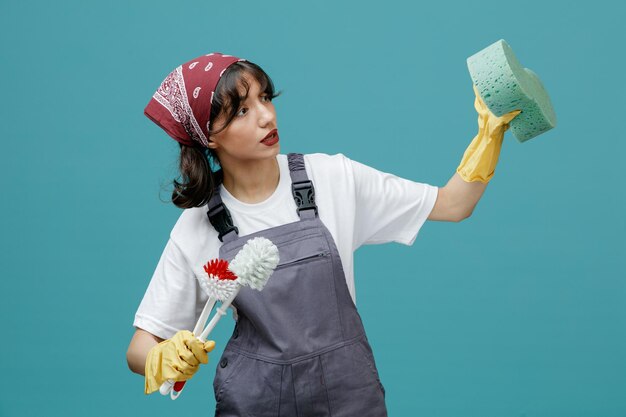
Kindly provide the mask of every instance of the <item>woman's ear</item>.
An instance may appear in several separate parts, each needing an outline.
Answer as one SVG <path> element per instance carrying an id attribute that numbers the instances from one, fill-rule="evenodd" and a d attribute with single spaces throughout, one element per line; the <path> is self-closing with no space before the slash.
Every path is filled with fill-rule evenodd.
<path id="1" fill-rule="evenodd" d="M 215 142 L 209 138 L 207 147 L 210 149 L 214 150 L 217 149 L 218 146 L 216 142 Z"/>

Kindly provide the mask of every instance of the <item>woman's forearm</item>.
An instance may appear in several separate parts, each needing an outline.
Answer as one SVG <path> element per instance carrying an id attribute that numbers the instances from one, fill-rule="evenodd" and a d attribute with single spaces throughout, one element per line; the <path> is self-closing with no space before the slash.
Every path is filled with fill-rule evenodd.
<path id="1" fill-rule="evenodd" d="M 137 329 L 131 341 L 126 354 L 129 368 L 132 372 L 142 375 L 145 375 L 145 366 L 147 355 L 151 348 L 163 340 L 141 329 Z"/>
<path id="2" fill-rule="evenodd" d="M 432 210 L 428 217 L 429 220 L 459 222 L 469 217 L 486 189 L 487 184 L 479 181 L 469 182 L 464 181 L 459 174 L 455 173 L 444 187 L 439 187 L 436 201 Z"/>
<path id="3" fill-rule="evenodd" d="M 459 166 L 454 174 L 444 188 L 445 199 L 450 212 L 459 218 L 463 219 L 470 216 L 485 191 L 487 184 L 494 175 L 505 133 L 509 126 L 509 122 L 520 113 L 519 109 L 498 117 L 491 113 L 474 87 L 475 95 L 475 108 L 478 114 L 478 132 L 465 151 Z"/>
<path id="4" fill-rule="evenodd" d="M 479 181 L 467 182 L 462 179 L 458 173 L 455 173 L 448 182 L 445 187 L 449 200 L 449 202 L 455 212 L 459 213 L 459 218 L 466 218 L 470 216 L 484 192 L 488 184 Z"/>

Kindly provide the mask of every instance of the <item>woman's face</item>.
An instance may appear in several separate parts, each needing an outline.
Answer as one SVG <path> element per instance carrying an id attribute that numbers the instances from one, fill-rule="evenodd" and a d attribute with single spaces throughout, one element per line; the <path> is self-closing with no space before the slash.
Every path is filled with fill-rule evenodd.
<path id="1" fill-rule="evenodd" d="M 242 100 L 236 115 L 227 128 L 220 132 L 209 137 L 209 148 L 215 151 L 222 166 L 233 163 L 237 164 L 249 161 L 273 158 L 279 153 L 280 149 L 277 130 L 275 136 L 268 141 L 262 141 L 273 130 L 277 128 L 275 108 L 269 97 L 260 89 L 260 85 L 253 77 L 245 76 L 250 88 L 246 98 Z M 214 129 L 220 129 L 223 125 L 223 114 L 214 121 Z M 247 93 L 242 85 L 239 91 L 242 97 Z"/>

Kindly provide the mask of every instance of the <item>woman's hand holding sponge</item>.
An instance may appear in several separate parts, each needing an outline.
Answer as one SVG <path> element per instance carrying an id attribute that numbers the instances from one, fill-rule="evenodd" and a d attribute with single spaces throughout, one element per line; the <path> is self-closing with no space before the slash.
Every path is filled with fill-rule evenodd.
<path id="1" fill-rule="evenodd" d="M 490 112 L 474 86 L 474 92 L 476 97 L 474 105 L 478 115 L 478 123 L 479 131 L 466 150 L 457 171 L 463 180 L 467 182 L 480 181 L 486 184 L 493 177 L 500 152 L 504 134 L 509 126 L 509 122 L 519 114 L 521 110 L 515 110 L 499 117 Z"/>
<path id="2" fill-rule="evenodd" d="M 498 158 L 504 134 L 511 123 L 511 129 L 518 141 L 524 142 L 556 127 L 556 116 L 548 94 L 538 76 L 531 70 L 522 66 L 508 44 L 502 39 L 469 57 L 467 63 L 476 96 L 475 107 L 478 114 L 479 132 L 466 151 L 457 172 L 465 182 L 480 181 L 486 184 L 493 175 Z"/>

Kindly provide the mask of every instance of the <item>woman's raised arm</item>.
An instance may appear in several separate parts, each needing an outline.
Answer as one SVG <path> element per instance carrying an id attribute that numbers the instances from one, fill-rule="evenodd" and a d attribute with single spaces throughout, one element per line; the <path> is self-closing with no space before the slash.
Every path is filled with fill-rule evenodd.
<path id="1" fill-rule="evenodd" d="M 470 216 L 484 192 L 488 183 L 493 176 L 500 152 L 504 136 L 511 120 L 521 112 L 516 110 L 498 117 L 491 113 L 474 87 L 475 97 L 474 105 L 478 115 L 478 132 L 464 153 L 462 160 L 456 172 L 445 186 L 439 189 L 438 197 L 428 220 L 449 221 L 458 222 Z"/>

